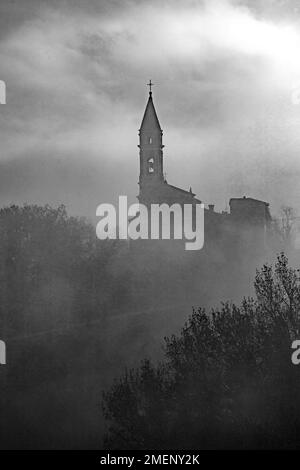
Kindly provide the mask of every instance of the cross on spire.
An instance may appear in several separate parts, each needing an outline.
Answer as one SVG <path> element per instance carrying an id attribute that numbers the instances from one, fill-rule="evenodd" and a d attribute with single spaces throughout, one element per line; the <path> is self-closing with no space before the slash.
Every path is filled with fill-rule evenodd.
<path id="1" fill-rule="evenodd" d="M 147 86 L 149 86 L 149 93 L 151 97 L 152 91 L 152 86 L 154 85 L 151 80 L 150 78 L 149 84 L 148 82 Z"/>

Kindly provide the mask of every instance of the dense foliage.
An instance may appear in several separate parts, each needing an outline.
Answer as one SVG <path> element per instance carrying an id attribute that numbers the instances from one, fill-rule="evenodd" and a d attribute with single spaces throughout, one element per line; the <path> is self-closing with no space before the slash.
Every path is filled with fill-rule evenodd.
<path id="1" fill-rule="evenodd" d="M 163 335 L 177 329 L 191 303 L 205 305 L 214 303 L 221 298 L 234 298 L 249 288 L 248 276 L 262 255 L 235 243 L 224 245 L 224 240 L 198 252 L 185 252 L 176 244 L 158 245 L 97 240 L 94 225 L 81 218 L 69 216 L 64 207 L 26 205 L 21 207 L 13 205 L 0 210 L 0 338 L 6 341 L 8 362 L 0 375 L 0 414 L 3 419 L 0 428 L 0 447 L 16 446 L 20 441 L 25 448 L 75 446 L 77 442 L 97 446 L 103 431 L 97 390 L 107 388 L 113 377 L 119 375 L 126 363 L 134 364 L 145 355 L 159 354 L 158 343 Z M 298 337 L 299 274 L 288 268 L 286 259 L 281 256 L 274 271 L 266 265 L 256 278 L 257 301 L 246 299 L 241 307 L 225 304 L 220 310 L 208 314 L 202 309 L 195 311 L 180 335 L 168 338 L 165 345 L 165 361 L 157 367 L 145 360 L 140 369 L 128 371 L 106 394 L 104 400 L 105 415 L 109 423 L 105 445 L 111 447 L 139 448 L 261 446 L 296 446 L 298 429 L 298 368 L 291 364 L 291 340 Z"/>
<path id="2" fill-rule="evenodd" d="M 246 297 L 240 306 L 227 303 L 207 314 L 204 309 L 195 310 L 178 336 L 172 336 L 165 339 L 165 360 L 157 366 L 145 359 L 139 368 L 127 371 L 104 395 L 103 406 L 108 425 L 105 447 L 122 449 L 221 448 L 299 448 L 300 422 L 300 368 L 291 363 L 291 347 L 293 339 L 300 339 L 300 280 L 298 271 L 290 268 L 286 257 L 282 254 L 278 257 L 275 267 L 267 265 L 257 272 L 255 280 L 256 300 Z"/>
<path id="3" fill-rule="evenodd" d="M 224 270 L 228 271 L 228 264 L 224 262 L 224 256 L 220 256 L 214 245 L 213 253 L 208 254 L 201 251 L 196 253 L 184 252 L 179 245 L 173 246 L 144 245 L 117 240 L 97 240 L 95 226 L 82 218 L 69 216 L 64 206 L 53 208 L 49 206 L 28 205 L 20 206 L 13 205 L 0 209 L 0 331 L 6 336 L 14 336 L 16 332 L 23 335 L 97 321 L 107 316 L 137 312 L 141 313 L 157 307 L 170 306 L 184 300 L 190 304 L 190 297 L 199 292 L 199 278 L 204 295 L 215 297 L 214 280 L 216 276 L 225 279 Z M 227 274 L 228 286 L 235 285 Z M 227 284 L 223 281 L 222 286 Z"/>
<path id="4" fill-rule="evenodd" d="M 3 329 L 8 335 L 17 332 L 24 334 L 29 332 L 40 331 L 99 318 L 107 309 L 113 305 L 116 294 L 126 303 L 119 288 L 124 275 L 113 272 L 112 261 L 122 251 L 117 242 L 101 242 L 96 239 L 94 227 L 84 219 L 68 216 L 64 205 L 56 208 L 26 205 L 22 207 L 12 206 L 0 210 L 0 327 L 3 335 Z"/>

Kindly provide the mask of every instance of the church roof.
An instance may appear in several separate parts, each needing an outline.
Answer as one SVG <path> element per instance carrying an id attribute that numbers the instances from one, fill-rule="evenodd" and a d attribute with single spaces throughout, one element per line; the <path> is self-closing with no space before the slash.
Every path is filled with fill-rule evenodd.
<path id="1" fill-rule="evenodd" d="M 160 131 L 162 131 L 157 115 L 154 105 L 152 97 L 152 92 L 149 93 L 149 98 L 147 104 L 142 121 L 140 130 L 147 127 L 153 129 L 153 127 L 157 127 Z"/>
<path id="2" fill-rule="evenodd" d="M 191 196 L 195 196 L 195 192 L 194 194 L 191 190 L 189 191 L 183 189 L 175 186 L 168 183 L 167 183 L 169 187 L 170 187 L 178 191 L 191 195 Z"/>

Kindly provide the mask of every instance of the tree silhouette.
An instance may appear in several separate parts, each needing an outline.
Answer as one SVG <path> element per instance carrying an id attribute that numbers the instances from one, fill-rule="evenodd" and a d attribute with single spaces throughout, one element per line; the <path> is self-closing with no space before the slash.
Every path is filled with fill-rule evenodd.
<path id="1" fill-rule="evenodd" d="M 294 338 L 299 338 L 300 286 L 299 271 L 289 267 L 287 258 L 281 253 L 274 267 L 265 264 L 257 273 L 255 280 L 256 299 L 245 298 L 240 306 L 227 303 L 207 314 L 204 309 L 194 310 L 179 336 L 174 335 L 165 339 L 165 360 L 160 364 L 155 366 L 148 360 L 143 361 L 140 368 L 126 371 L 103 396 L 103 411 L 108 423 L 105 444 L 106 448 L 134 449 L 251 448 L 298 448 L 300 427 L 300 369 L 291 363 L 291 345 Z"/>
<path id="2" fill-rule="evenodd" d="M 64 206 L 53 208 L 49 206 L 26 205 L 22 207 L 12 205 L 0 210 L 0 323 L 1 331 L 9 335 L 16 333 L 27 334 L 31 332 L 45 330 L 93 319 L 99 319 L 114 297 L 114 291 L 118 288 L 119 280 L 114 279 L 109 270 L 109 264 L 120 248 L 118 242 L 97 240 L 94 227 L 82 218 L 68 216 Z"/>

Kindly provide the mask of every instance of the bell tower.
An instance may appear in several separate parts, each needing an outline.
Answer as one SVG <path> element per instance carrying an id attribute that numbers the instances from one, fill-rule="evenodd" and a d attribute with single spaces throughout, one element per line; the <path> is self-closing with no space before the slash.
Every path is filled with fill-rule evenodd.
<path id="1" fill-rule="evenodd" d="M 139 132 L 140 164 L 140 169 L 139 184 L 140 188 L 139 197 L 140 202 L 147 202 L 148 198 L 152 196 L 157 186 L 164 182 L 163 165 L 163 149 L 162 138 L 163 132 L 160 125 L 153 102 L 152 95 L 152 84 L 151 79 L 148 85 L 150 89 L 149 96 L 145 111 Z"/>

